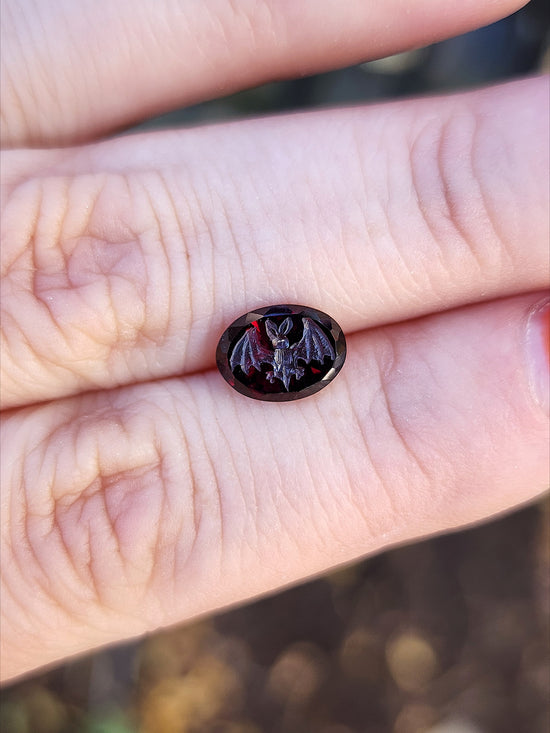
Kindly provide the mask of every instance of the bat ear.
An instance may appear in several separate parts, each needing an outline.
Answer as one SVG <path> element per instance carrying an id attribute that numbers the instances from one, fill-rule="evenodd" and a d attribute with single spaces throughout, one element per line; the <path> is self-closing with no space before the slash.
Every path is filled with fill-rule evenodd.
<path id="1" fill-rule="evenodd" d="M 288 334 L 292 327 L 292 321 L 290 317 L 287 317 L 282 323 L 279 328 L 279 333 L 282 337 L 283 336 Z"/>
<path id="2" fill-rule="evenodd" d="M 265 324 L 267 336 L 271 341 L 275 340 L 278 336 L 278 333 L 276 325 L 270 320 L 268 319 Z"/>

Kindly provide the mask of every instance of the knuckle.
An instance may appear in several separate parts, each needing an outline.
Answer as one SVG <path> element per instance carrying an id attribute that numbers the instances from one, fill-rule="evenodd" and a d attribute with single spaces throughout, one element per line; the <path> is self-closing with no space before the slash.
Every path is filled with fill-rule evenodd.
<path id="1" fill-rule="evenodd" d="M 392 536 L 404 536 L 411 531 L 411 508 L 414 507 L 415 520 L 430 512 L 442 493 L 441 487 L 449 485 L 452 480 L 448 458 L 440 454 L 426 427 L 429 422 L 425 407 L 429 402 L 422 393 L 421 386 L 429 377 L 429 365 L 417 364 L 418 371 L 425 370 L 426 374 L 419 374 L 418 391 L 411 392 L 407 377 L 407 357 L 389 331 L 380 329 L 377 333 L 368 358 L 358 365 L 358 372 L 365 371 L 363 382 L 369 386 L 367 399 L 363 402 L 350 395 L 353 432 L 359 437 L 350 444 L 363 446 L 360 459 L 355 458 L 355 468 L 349 483 L 358 488 L 352 493 L 372 537 L 390 540 Z M 359 453 L 354 448 L 353 458 Z M 372 513 L 373 504 L 378 508 Z"/>
<path id="2" fill-rule="evenodd" d="M 95 345 L 111 346 L 121 339 L 130 339 L 143 325 L 143 299 L 147 283 L 146 263 L 141 245 L 141 233 L 132 214 L 135 206 L 125 177 L 117 175 L 93 175 L 39 181 L 41 204 L 29 242 L 24 243 L 31 250 L 35 267 L 30 285 L 35 301 L 45 308 L 56 325 L 71 329 L 67 335 L 69 342 L 80 348 L 84 337 Z"/>
<path id="3" fill-rule="evenodd" d="M 456 274 L 463 276 L 464 272 L 488 274 L 492 279 L 503 269 L 506 252 L 506 238 L 500 230 L 496 208 L 490 194 L 491 183 L 490 162 L 484 159 L 483 146 L 478 143 L 485 135 L 485 122 L 481 113 L 464 105 L 459 108 L 451 108 L 446 115 L 430 118 L 419 127 L 414 128 L 408 145 L 412 184 L 417 203 L 417 208 L 428 234 L 439 248 L 443 262 L 451 275 Z M 488 247 L 486 242 L 494 242 L 495 246 Z"/>
<path id="4" fill-rule="evenodd" d="M 73 618 L 89 618 L 97 614 L 116 613 L 119 618 L 131 618 L 138 624 L 137 633 L 158 624 L 178 595 L 176 587 L 181 581 L 181 572 L 195 561 L 197 538 L 202 531 L 200 483 L 204 484 L 204 470 L 194 467 L 181 447 L 185 440 L 180 421 L 173 407 L 173 396 L 159 385 L 152 399 L 129 399 L 126 404 L 88 408 L 49 425 L 27 450 L 20 469 L 20 490 L 12 477 L 12 494 L 21 498 L 10 519 L 11 526 L 22 528 L 15 546 L 19 571 L 29 590 L 34 583 L 41 587 L 42 603 L 60 609 Z M 40 408 L 43 419 L 50 407 Z"/>
<path id="5" fill-rule="evenodd" d="M 146 369 L 151 353 L 167 338 L 171 304 L 170 256 L 173 250 L 182 249 L 175 207 L 170 207 L 166 187 L 156 174 L 135 175 L 131 178 L 117 174 L 92 174 L 69 177 L 60 175 L 23 181 L 13 188 L 4 201 L 3 228 L 2 282 L 5 295 L 3 335 L 14 373 L 21 372 L 21 381 L 27 381 L 30 368 L 37 383 L 69 375 L 76 386 L 87 377 L 99 386 L 110 386 L 128 370 L 128 353 L 137 346 L 144 352 L 146 366 L 130 364 L 130 368 Z M 18 356 L 15 344 L 24 344 Z M 16 382 L 12 388 L 15 393 L 20 389 Z"/>
<path id="6" fill-rule="evenodd" d="M 410 389 L 410 353 L 406 343 L 402 346 L 398 335 L 388 333 L 386 340 L 386 358 L 380 362 L 380 406 L 388 434 L 387 450 L 391 458 L 393 480 L 391 488 L 401 515 L 406 523 L 412 505 L 419 517 L 433 512 L 438 502 L 449 498 L 449 491 L 455 481 L 452 457 L 447 453 L 445 439 L 435 439 L 440 429 L 440 416 L 432 395 L 440 389 L 436 384 L 437 378 L 428 361 L 422 358 L 423 352 L 430 353 L 430 339 L 427 333 L 425 348 L 422 347 L 423 333 L 419 326 L 415 334 L 414 352 L 415 356 L 415 390 Z"/>

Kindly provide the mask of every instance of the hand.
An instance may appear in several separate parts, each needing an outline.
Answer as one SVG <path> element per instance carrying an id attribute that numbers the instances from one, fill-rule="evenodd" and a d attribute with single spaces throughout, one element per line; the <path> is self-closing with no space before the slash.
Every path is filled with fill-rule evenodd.
<path id="1" fill-rule="evenodd" d="M 7 679 L 62 658 L 245 600 L 389 546 L 491 517 L 537 496 L 548 483 L 548 310 L 540 306 L 548 280 L 548 82 L 536 78 L 461 95 L 226 124 L 190 130 L 124 136 L 94 143 L 93 139 L 162 110 L 275 78 L 304 74 L 394 52 L 485 24 L 518 8 L 519 2 L 313 0 L 302 2 L 135 2 L 5 0 L 3 24 L 3 145 L 2 268 L 2 676 Z M 215 369 L 214 350 L 223 328 L 253 306 L 299 302 L 329 312 L 348 333 L 348 360 L 342 372 L 328 388 L 308 399 L 284 404 L 254 402 L 231 390 Z"/>

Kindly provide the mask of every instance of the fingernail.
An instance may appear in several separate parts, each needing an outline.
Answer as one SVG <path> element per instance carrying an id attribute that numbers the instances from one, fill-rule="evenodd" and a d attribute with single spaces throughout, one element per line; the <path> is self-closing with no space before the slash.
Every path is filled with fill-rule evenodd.
<path id="1" fill-rule="evenodd" d="M 537 400 L 546 411 L 550 411 L 550 298 L 547 298 L 533 307 L 528 317 L 527 324 L 527 346 L 529 366 L 530 385 Z"/>

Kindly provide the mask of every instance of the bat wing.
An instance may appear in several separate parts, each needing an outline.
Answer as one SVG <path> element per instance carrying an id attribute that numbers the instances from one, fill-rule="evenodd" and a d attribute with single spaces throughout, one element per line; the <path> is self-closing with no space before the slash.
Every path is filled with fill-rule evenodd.
<path id="1" fill-rule="evenodd" d="M 247 329 L 243 335 L 238 341 L 233 349 L 230 359 L 230 366 L 232 370 L 239 365 L 244 374 L 248 374 L 253 366 L 257 370 L 261 370 L 261 365 L 264 361 L 272 366 L 274 358 L 273 351 L 263 346 L 260 340 L 258 331 L 253 327 Z"/>
<path id="2" fill-rule="evenodd" d="M 306 364 L 313 360 L 316 360 L 322 363 L 327 355 L 333 360 L 335 357 L 334 349 L 329 339 L 322 329 L 310 318 L 302 317 L 303 329 L 302 339 L 291 347 L 295 360 L 299 358 L 304 360 Z"/>

